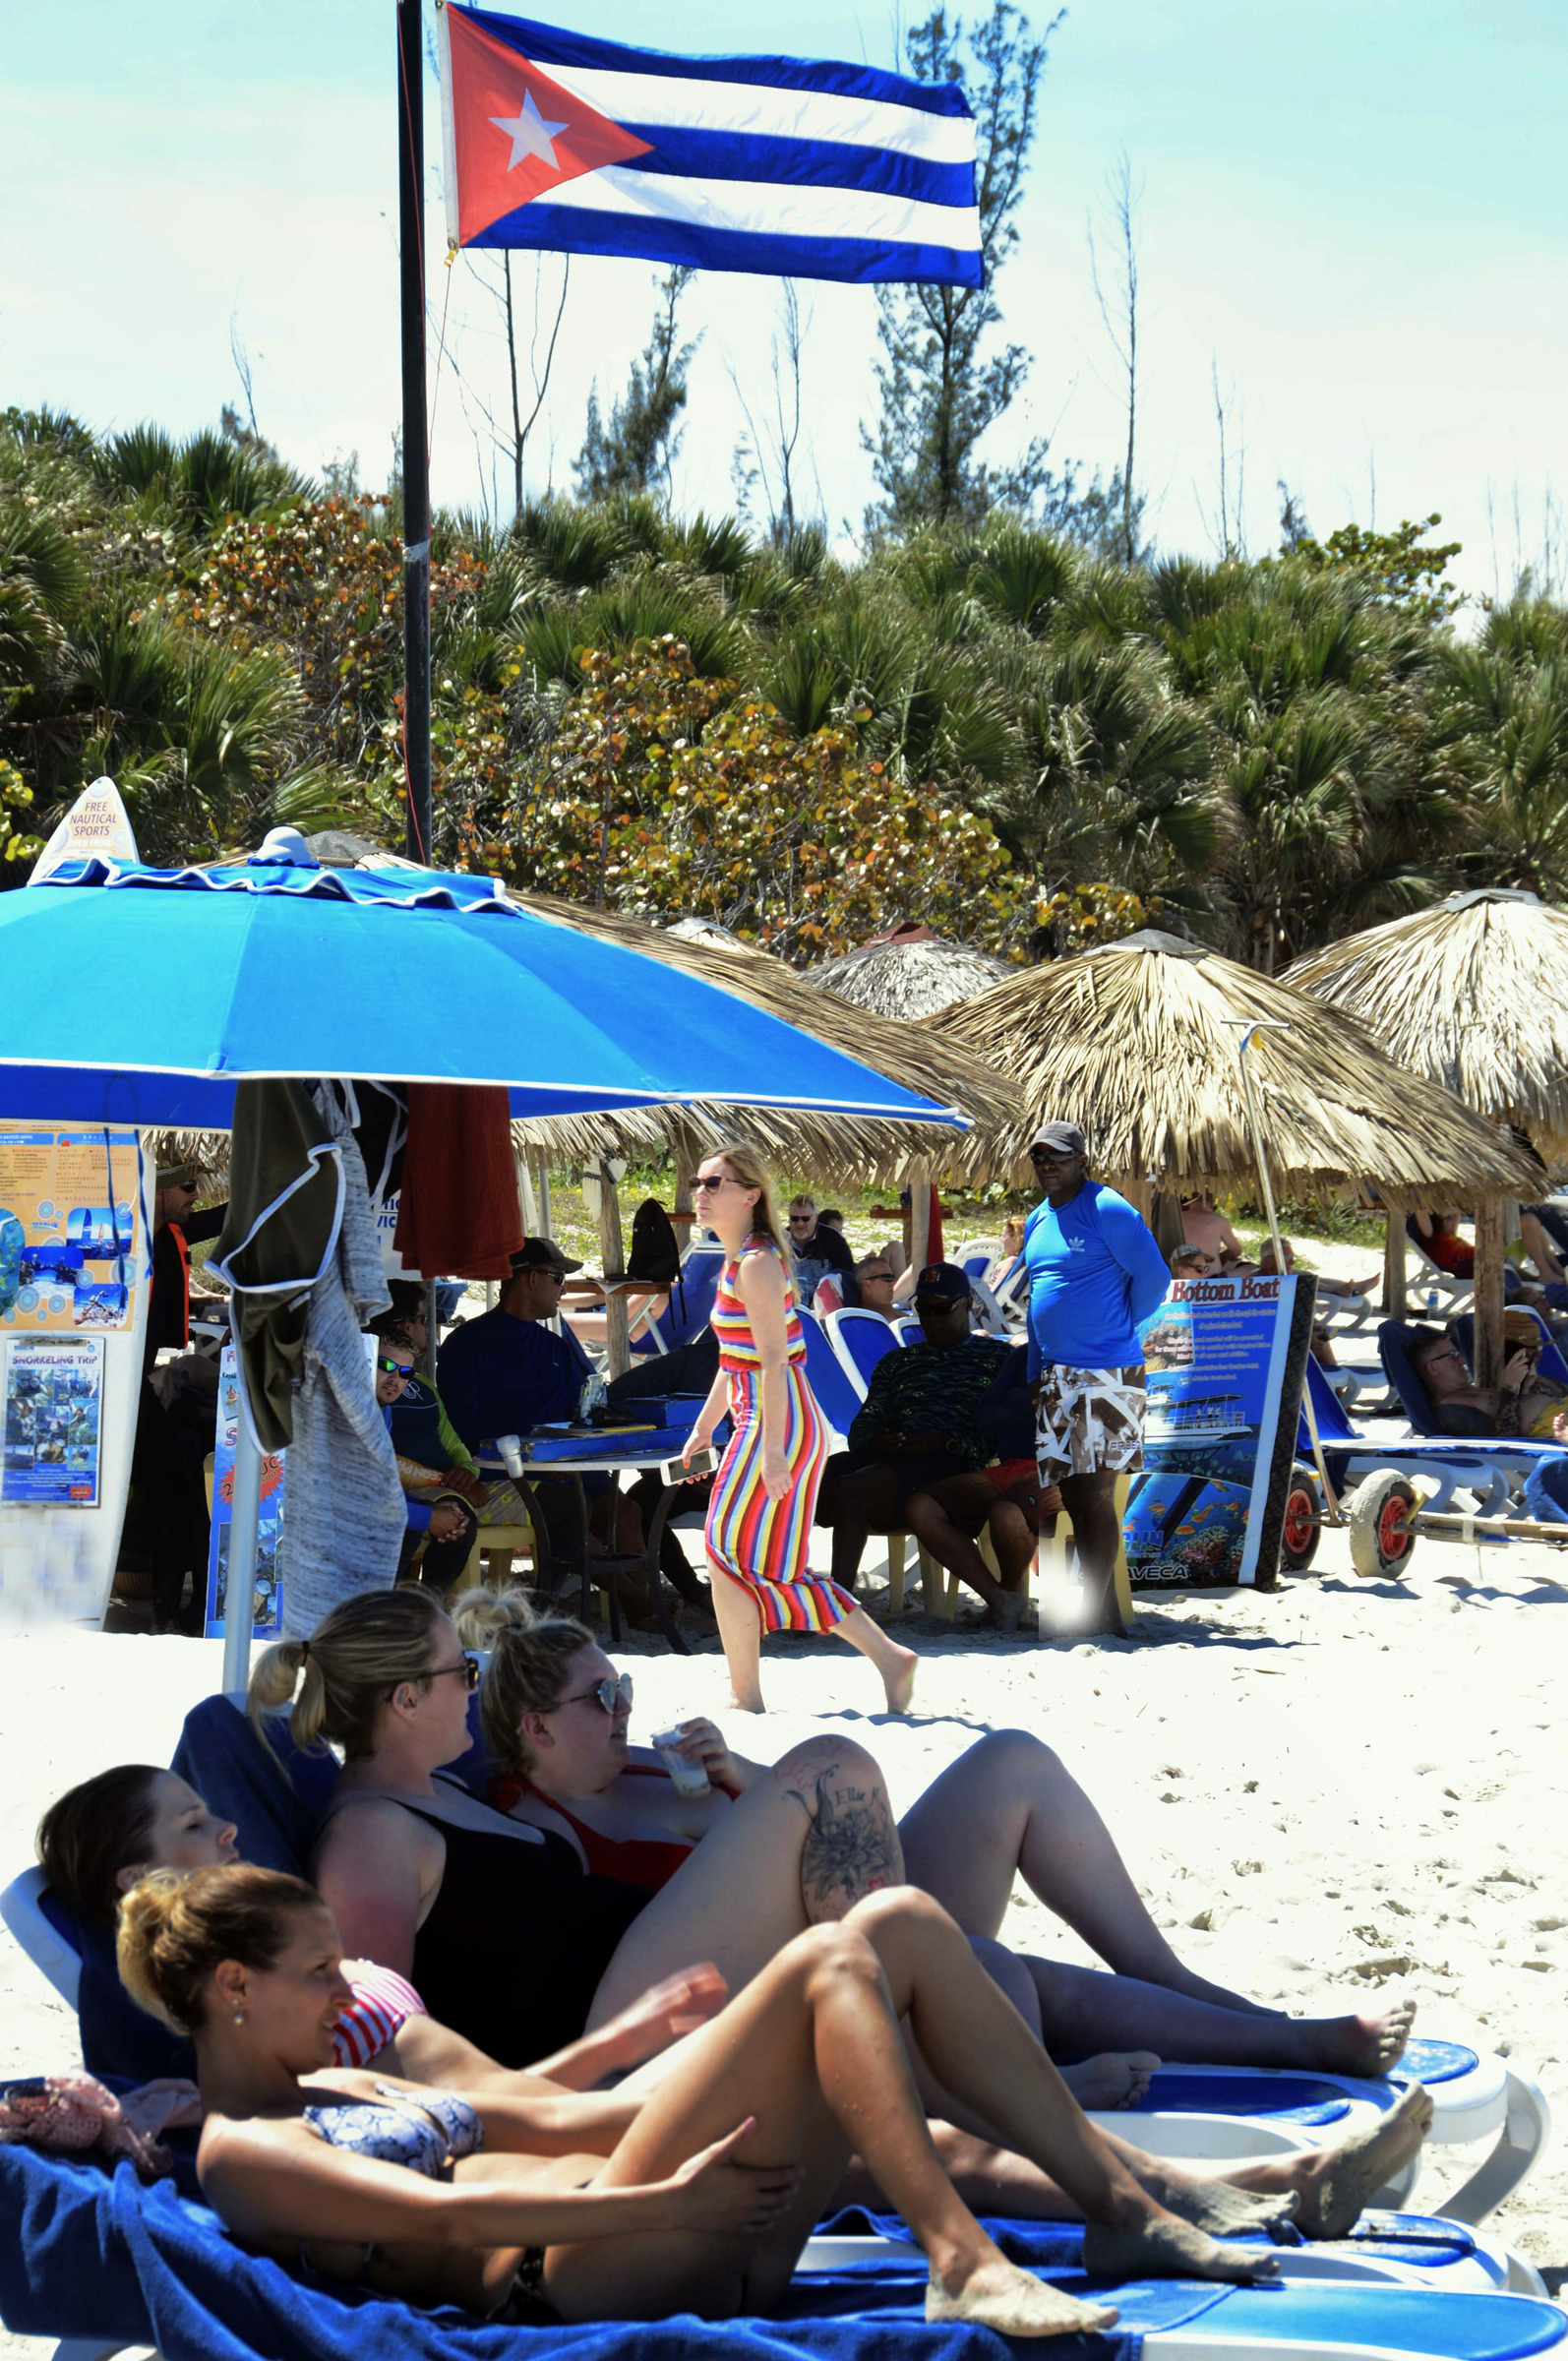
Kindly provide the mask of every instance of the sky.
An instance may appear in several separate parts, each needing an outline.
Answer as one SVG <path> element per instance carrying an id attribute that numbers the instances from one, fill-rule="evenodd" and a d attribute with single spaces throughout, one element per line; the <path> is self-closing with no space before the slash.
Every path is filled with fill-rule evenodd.
<path id="1" fill-rule="evenodd" d="M 1506 592 L 1522 564 L 1562 576 L 1568 235 L 1559 167 L 1568 19 L 1560 0 L 1073 0 L 1053 32 L 1018 249 L 996 281 L 1007 333 L 1034 355 L 1024 394 L 984 447 L 999 464 L 1044 432 L 1056 458 L 1110 471 L 1125 443 L 1124 389 L 1095 306 L 1086 229 L 1124 151 L 1137 188 L 1142 300 L 1137 473 L 1159 549 L 1213 554 L 1219 532 L 1219 407 L 1226 413 L 1227 504 L 1254 554 L 1276 546 L 1282 480 L 1318 533 L 1440 513 L 1467 591 Z M 62 405 L 101 428 L 151 418 L 188 433 L 243 397 L 231 344 L 245 349 L 260 428 L 306 471 L 357 451 L 363 483 L 384 482 L 399 409 L 393 0 L 190 0 L 177 12 L 140 0 L 62 0 L 8 16 L 0 133 L 0 403 Z M 426 63 L 434 496 L 448 506 L 511 514 L 510 463 L 496 457 L 483 415 L 508 405 L 494 257 L 444 260 L 439 92 Z M 682 511 L 730 512 L 742 402 L 765 403 L 779 289 L 766 279 L 711 273 L 693 284 L 682 325 L 698 342 L 673 498 Z M 808 495 L 844 547 L 874 491 L 860 426 L 874 417 L 875 302 L 871 289 L 803 285 Z M 554 374 L 528 452 L 526 492 L 570 488 L 590 389 L 608 405 L 650 330 L 656 267 L 581 256 L 573 263 Z M 891 63 L 898 22 L 892 5 L 801 0 L 774 21 L 702 0 L 573 0 L 561 23 L 672 49 L 772 48 Z M 513 272 L 523 327 L 554 314 L 563 265 L 518 254 Z"/>

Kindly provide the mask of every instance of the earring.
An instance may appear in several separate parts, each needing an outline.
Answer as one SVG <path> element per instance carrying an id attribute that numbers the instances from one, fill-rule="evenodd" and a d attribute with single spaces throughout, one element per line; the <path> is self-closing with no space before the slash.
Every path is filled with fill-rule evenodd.
<path id="1" fill-rule="evenodd" d="M 238 2010 L 234 2010 L 232 2017 L 232 2021 L 236 2026 L 242 2025 L 247 2021 L 245 2012 Z"/>

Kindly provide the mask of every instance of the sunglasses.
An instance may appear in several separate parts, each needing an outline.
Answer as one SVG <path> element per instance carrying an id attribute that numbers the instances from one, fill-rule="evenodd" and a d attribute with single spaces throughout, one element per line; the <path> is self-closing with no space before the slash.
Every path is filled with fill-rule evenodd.
<path id="1" fill-rule="evenodd" d="M 694 1194 L 719 1191 L 729 1185 L 743 1185 L 727 1176 L 716 1176 L 698 1175 L 693 1184 Z"/>
<path id="2" fill-rule="evenodd" d="M 455 1665 L 432 1668 L 425 1672 L 411 1677 L 426 1681 L 459 1673 L 463 1678 L 466 1691 L 471 1694 L 480 1686 L 481 1666 L 476 1656 L 464 1654 Z M 387 1693 L 389 1702 L 396 1695 L 396 1689 Z"/>
<path id="3" fill-rule="evenodd" d="M 542 1277 L 555 1280 L 559 1284 L 564 1283 L 566 1274 L 552 1264 L 529 1263 L 520 1267 L 513 1276 Z"/>
<path id="4" fill-rule="evenodd" d="M 612 1717 L 623 1708 L 630 1713 L 633 1694 L 633 1683 L 631 1673 L 624 1673 L 617 1678 L 606 1675 L 587 1689 L 561 1700 L 559 1710 L 573 1703 L 595 1699 L 606 1714 Z"/>
<path id="5" fill-rule="evenodd" d="M 790 1227 L 810 1227 L 816 1217 L 809 1215 L 792 1215 L 788 1217 Z"/>
<path id="6" fill-rule="evenodd" d="M 1030 1160 L 1037 1165 L 1065 1163 L 1075 1160 L 1076 1152 L 1072 1151 L 1051 1149 L 1043 1146 L 1034 1146 L 1029 1150 Z"/>
<path id="7" fill-rule="evenodd" d="M 413 1375 L 412 1366 L 390 1357 L 378 1357 L 375 1365 L 379 1372 L 390 1374 L 394 1374 L 404 1379 Z"/>

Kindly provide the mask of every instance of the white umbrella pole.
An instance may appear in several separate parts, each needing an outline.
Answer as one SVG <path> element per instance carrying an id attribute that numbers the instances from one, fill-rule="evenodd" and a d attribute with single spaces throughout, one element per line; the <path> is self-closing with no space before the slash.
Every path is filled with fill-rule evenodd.
<path id="1" fill-rule="evenodd" d="M 1244 1100 L 1274 1250 L 1276 1272 L 1282 1280 L 1286 1276 L 1287 1266 L 1266 1156 L 1259 1114 L 1248 1065 L 1248 1054 L 1256 1031 L 1264 1028 L 1262 1022 L 1247 1026 L 1238 1039 L 1238 1057 Z M 1328 1472 L 1321 1447 L 1308 1380 L 1303 1373 L 1301 1408 L 1307 1427 L 1315 1466 L 1322 1489 L 1326 1521 L 1337 1524 L 1343 1522 L 1337 1493 Z"/>
<path id="2" fill-rule="evenodd" d="M 237 1423 L 224 1625 L 222 1690 L 230 1694 L 243 1691 L 248 1685 L 253 1629 L 254 1573 L 257 1550 L 263 1455 L 251 1429 L 246 1403 L 242 1399 Z"/>

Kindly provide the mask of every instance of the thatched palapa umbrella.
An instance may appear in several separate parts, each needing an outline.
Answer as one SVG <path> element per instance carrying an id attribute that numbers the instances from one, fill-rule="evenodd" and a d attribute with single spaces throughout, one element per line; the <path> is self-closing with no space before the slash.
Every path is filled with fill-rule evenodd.
<path id="1" fill-rule="evenodd" d="M 807 971 L 809 982 L 879 1016 L 906 1022 L 923 1020 L 981 994 L 1017 971 L 995 955 L 939 938 L 927 928 L 909 926 Z"/>
<path id="2" fill-rule="evenodd" d="M 896 1023 L 843 1001 L 765 952 L 706 936 L 694 939 L 621 914 L 538 895 L 514 895 L 524 906 L 561 923 L 604 936 L 733 993 L 945 1106 L 953 1107 L 993 1139 L 1006 1135 L 1025 1120 L 1026 1110 L 1015 1085 L 972 1051 L 920 1027 Z M 684 1160 L 698 1161 L 713 1140 L 739 1128 L 776 1161 L 828 1182 L 899 1182 L 912 1161 L 947 1162 L 956 1136 L 941 1125 L 874 1122 L 773 1109 L 735 1110 L 707 1105 L 607 1112 L 586 1119 L 549 1119 L 518 1127 L 525 1139 L 574 1160 L 611 1144 L 633 1154 L 670 1143 Z M 986 1172 L 988 1159 L 970 1154 L 968 1165 Z"/>
<path id="3" fill-rule="evenodd" d="M 1399 1063 L 1439 1083 L 1476 1114 L 1523 1133 L 1546 1167 L 1568 1164 L 1568 913 L 1528 892 L 1489 889 L 1453 895 L 1437 905 L 1351 938 L 1296 962 L 1284 981 L 1360 1022 Z M 1502 1210 L 1456 1189 L 1449 1200 L 1476 1207 L 1477 1225 L 1478 1379 L 1494 1384 L 1501 1360 Z M 1538 1172 L 1524 1198 L 1539 1193 L 1543 1177 Z"/>
<path id="4" fill-rule="evenodd" d="M 1040 1116 L 1057 1115 L 1082 1123 L 1097 1170 L 1133 1189 L 1225 1186 L 1255 1179 L 1256 1165 L 1237 1062 L 1241 1029 L 1261 1025 L 1249 1055 L 1274 1187 L 1280 1194 L 1330 1194 L 1367 1179 L 1396 1209 L 1458 1193 L 1470 1202 L 1519 1191 L 1532 1165 L 1502 1132 L 1460 1106 L 1434 1083 L 1396 1068 L 1358 1022 L 1236 962 L 1162 933 L 1144 932 L 1084 955 L 1036 967 L 932 1021 L 925 1029 L 968 1048 L 1017 1078 L 1029 1103 L 1028 1119 L 1001 1135 L 971 1134 L 955 1143 L 950 1162 L 960 1172 L 984 1160 L 1021 1185 L 1028 1178 L 1027 1145 Z"/>

